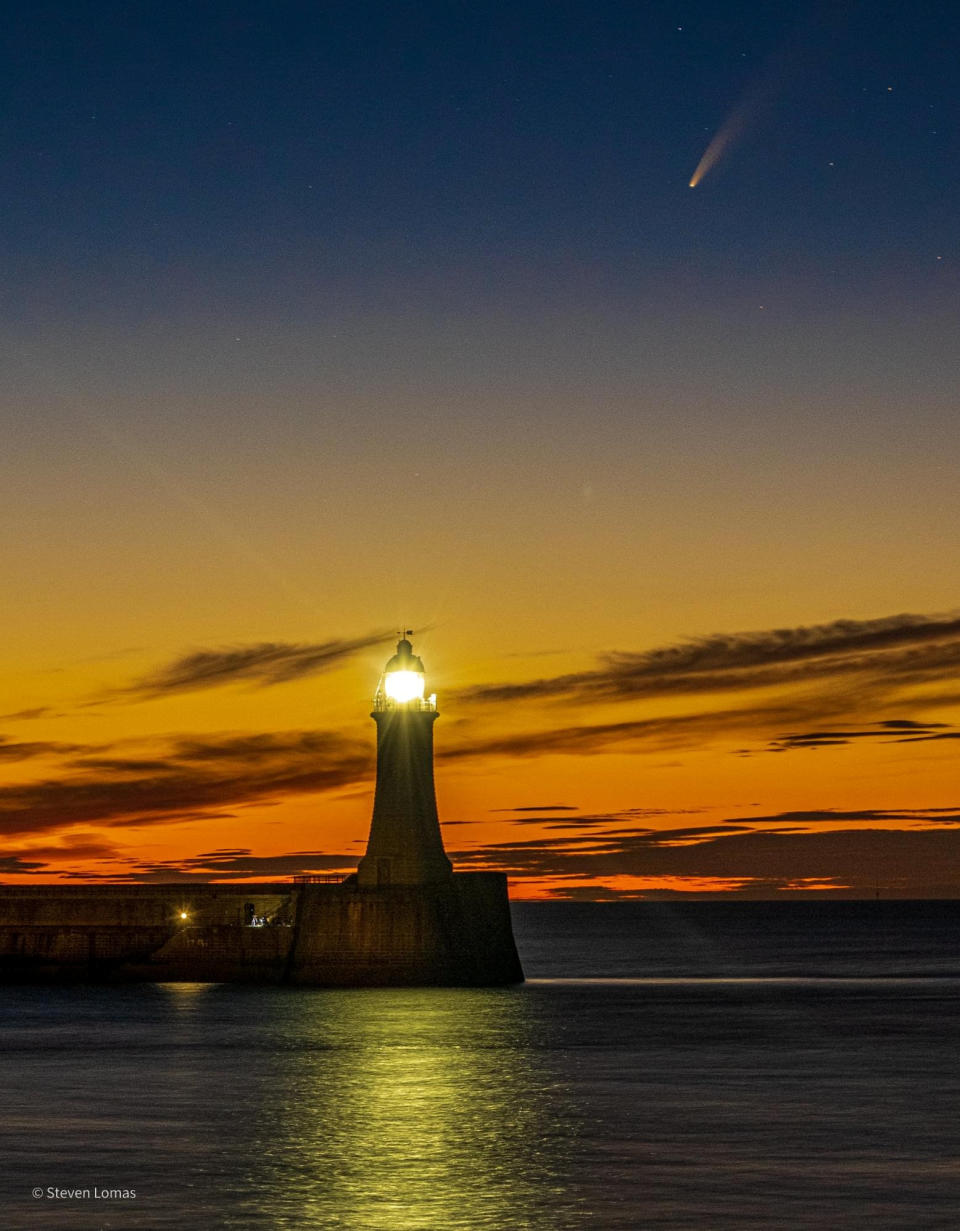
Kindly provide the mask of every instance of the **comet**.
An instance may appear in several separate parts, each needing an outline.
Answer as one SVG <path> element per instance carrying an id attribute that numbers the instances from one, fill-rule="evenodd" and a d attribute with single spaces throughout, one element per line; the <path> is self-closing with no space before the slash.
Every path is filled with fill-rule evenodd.
<path id="1" fill-rule="evenodd" d="M 734 144 L 769 111 L 771 105 L 784 86 L 786 79 L 794 74 L 789 72 L 785 54 L 781 53 L 770 60 L 758 79 L 745 91 L 713 136 L 699 162 L 689 183 L 690 188 L 695 188 L 718 163 Z"/>
<path id="2" fill-rule="evenodd" d="M 742 135 L 749 125 L 751 117 L 751 109 L 745 99 L 735 107 L 713 136 L 699 162 L 689 182 L 689 188 L 696 188 L 707 173 L 713 169 L 733 143 Z"/>
<path id="3" fill-rule="evenodd" d="M 745 91 L 710 140 L 689 182 L 689 188 L 696 188 L 746 132 L 771 111 L 778 96 L 802 75 L 807 76 L 835 39 L 839 24 L 837 9 L 825 4 L 816 8 L 797 25 L 779 49 L 767 60 L 758 77 Z"/>

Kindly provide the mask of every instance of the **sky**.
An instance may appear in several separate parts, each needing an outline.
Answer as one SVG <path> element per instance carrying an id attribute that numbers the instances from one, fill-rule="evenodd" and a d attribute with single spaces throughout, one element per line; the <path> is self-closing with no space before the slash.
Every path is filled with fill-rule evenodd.
<path id="1" fill-rule="evenodd" d="M 438 699 L 436 782 L 446 846 L 459 869 L 504 869 L 517 899 L 707 895 L 960 897 L 960 503 L 957 499 L 960 11 L 951 3 L 801 2 L 210 3 L 13 0 L 0 43 L 0 505 L 3 581 L 0 593 L 0 873 L 6 881 L 260 879 L 350 871 L 365 846 L 372 801 L 375 737 L 368 706 L 399 629 L 409 627 Z"/>

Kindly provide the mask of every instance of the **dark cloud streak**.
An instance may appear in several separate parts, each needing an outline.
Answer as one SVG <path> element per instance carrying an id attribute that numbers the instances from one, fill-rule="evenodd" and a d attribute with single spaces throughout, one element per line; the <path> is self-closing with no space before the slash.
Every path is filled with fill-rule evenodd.
<path id="1" fill-rule="evenodd" d="M 356 654 L 387 642 L 391 635 L 382 631 L 361 637 L 308 644 L 270 642 L 196 651 L 183 656 L 130 684 L 108 694 L 106 699 L 138 701 L 244 682 L 256 687 L 267 687 L 298 680 L 341 665 Z"/>
<path id="2" fill-rule="evenodd" d="M 839 620 L 827 624 L 704 636 L 687 642 L 637 653 L 611 653 L 600 657 L 600 666 L 591 670 L 509 684 L 479 685 L 462 692 L 462 700 L 489 702 L 528 698 L 551 699 L 574 696 L 586 700 L 618 701 L 648 696 L 726 691 L 804 683 L 816 678 L 852 674 L 863 677 L 878 675 L 908 685 L 940 680 L 945 670 L 960 666 L 960 615 L 934 616 L 903 614 L 865 621 Z"/>
<path id="3" fill-rule="evenodd" d="M 209 736 L 202 739 L 171 738 L 161 755 L 148 761 L 98 758 L 74 763 L 74 772 L 30 783 L 0 786 L 0 835 L 42 833 L 82 822 L 110 826 L 144 825 L 181 820 L 203 820 L 215 815 L 210 810 L 252 802 L 278 801 L 290 795 L 320 792 L 368 778 L 373 766 L 372 750 L 366 741 L 349 739 L 335 732 L 295 731 L 248 736 L 229 733 L 219 739 Z"/>
<path id="4" fill-rule="evenodd" d="M 810 832 L 786 832 L 743 827 L 730 835 L 705 827 L 699 840 L 687 841 L 690 831 L 670 830 L 621 835 L 585 835 L 577 839 L 548 837 L 457 853 L 458 862 L 467 866 L 497 868 L 514 877 L 561 878 L 690 878 L 692 889 L 698 879 L 741 882 L 744 890 L 769 895 L 800 883 L 829 883 L 849 891 L 850 896 L 872 896 L 878 885 L 894 889 L 899 896 L 960 895 L 960 834 L 960 824 L 945 828 L 910 829 L 844 828 Z"/>

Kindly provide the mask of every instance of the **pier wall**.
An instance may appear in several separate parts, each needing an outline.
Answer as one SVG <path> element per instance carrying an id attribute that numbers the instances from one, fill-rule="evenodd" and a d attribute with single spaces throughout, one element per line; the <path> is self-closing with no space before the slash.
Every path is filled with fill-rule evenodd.
<path id="1" fill-rule="evenodd" d="M 360 888 L 353 879 L 341 884 L 0 886 L 0 981 L 173 981 L 287 983 L 312 986 L 487 985 L 522 982 L 523 976 L 512 935 L 506 878 L 497 873 L 463 873 L 434 885 Z"/>

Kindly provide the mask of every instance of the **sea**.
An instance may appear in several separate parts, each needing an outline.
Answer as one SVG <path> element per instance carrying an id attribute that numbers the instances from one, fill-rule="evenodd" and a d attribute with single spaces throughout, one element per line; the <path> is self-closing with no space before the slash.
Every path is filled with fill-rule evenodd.
<path id="1" fill-rule="evenodd" d="M 343 1229 L 351 1231 L 517 1231 L 797 1228 L 907 1231 L 960 1228 L 960 902 L 698 902 L 513 903 L 515 930 L 528 982 L 501 989 L 288 989 L 166 984 L 119 987 L 15 987 L 0 995 L 0 1229 Z"/>

